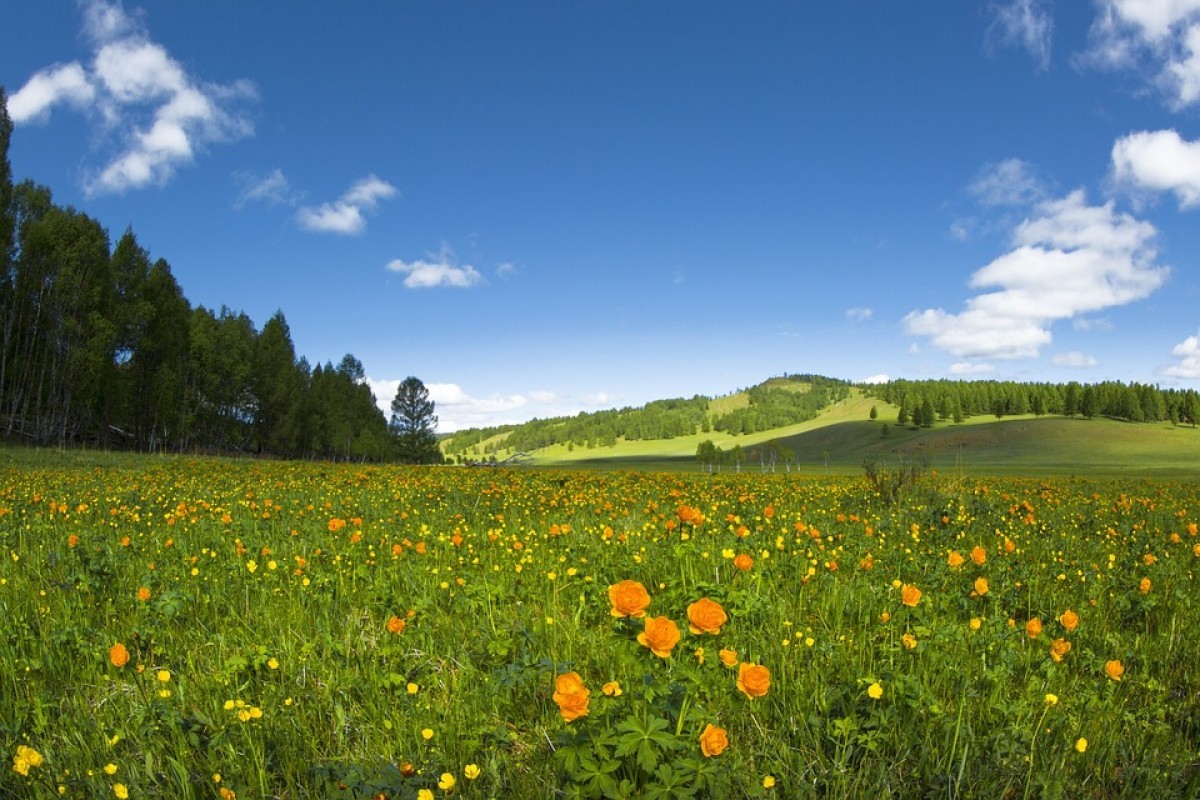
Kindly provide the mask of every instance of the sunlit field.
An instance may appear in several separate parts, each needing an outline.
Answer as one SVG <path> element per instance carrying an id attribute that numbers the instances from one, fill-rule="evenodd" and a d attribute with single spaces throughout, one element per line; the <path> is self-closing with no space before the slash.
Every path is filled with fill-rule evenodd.
<path id="1" fill-rule="evenodd" d="M 1200 790 L 1200 487 L 1193 483 L 926 477 L 888 505 L 859 477 L 412 468 L 136 458 L 62 464 L 51 457 L 7 462 L 0 475 L 0 729 L 0 797 L 138 798 L 965 797 L 1195 797 Z"/>

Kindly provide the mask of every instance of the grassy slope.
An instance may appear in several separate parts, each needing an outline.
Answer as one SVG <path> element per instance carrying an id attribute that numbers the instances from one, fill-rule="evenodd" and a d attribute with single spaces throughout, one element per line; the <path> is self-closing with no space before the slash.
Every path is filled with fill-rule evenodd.
<path id="1" fill-rule="evenodd" d="M 1105 419 L 1090 420 L 1024 416 L 997 420 L 993 417 L 974 417 L 959 425 L 940 423 L 932 429 L 911 430 L 894 425 L 897 408 L 862 396 L 857 391 L 812 421 L 749 436 L 731 436 L 717 432 L 661 441 L 618 442 L 617 447 L 592 449 L 557 446 L 537 452 L 537 465 L 606 468 L 695 469 L 694 454 L 699 443 L 707 438 L 726 450 L 739 443 L 745 451 L 770 439 L 782 439 L 797 455 L 798 467 L 805 472 L 859 472 L 864 458 L 874 456 L 886 464 L 918 457 L 939 470 L 959 469 L 977 474 L 1130 475 L 1141 477 L 1200 477 L 1200 430 L 1167 424 L 1134 424 Z M 890 437 L 881 439 L 882 422 L 889 420 Z M 873 422 L 868 419 L 870 406 L 878 407 L 879 419 Z M 758 469 L 757 463 L 746 463 L 742 469 Z"/>

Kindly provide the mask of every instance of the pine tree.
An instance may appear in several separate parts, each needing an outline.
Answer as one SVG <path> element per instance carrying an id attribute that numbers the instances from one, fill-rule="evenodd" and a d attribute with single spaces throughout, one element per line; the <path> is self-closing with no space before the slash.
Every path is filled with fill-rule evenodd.
<path id="1" fill-rule="evenodd" d="M 403 463 L 418 464 L 440 463 L 442 459 L 435 435 L 437 420 L 434 401 L 430 400 L 425 386 L 419 379 L 410 376 L 401 383 L 391 404 L 392 413 L 390 427 L 397 444 L 399 458 Z"/>

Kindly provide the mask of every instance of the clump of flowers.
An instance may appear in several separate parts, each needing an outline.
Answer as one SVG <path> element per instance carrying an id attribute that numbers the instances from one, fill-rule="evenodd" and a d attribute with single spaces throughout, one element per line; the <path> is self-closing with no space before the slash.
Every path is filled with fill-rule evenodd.
<path id="1" fill-rule="evenodd" d="M 26 745 L 19 745 L 13 758 L 13 763 L 12 770 L 23 776 L 28 776 L 30 769 L 41 766 L 44 760 L 42 755 L 34 749 Z"/>
<path id="2" fill-rule="evenodd" d="M 571 722 L 589 713 L 590 692 L 583 683 L 582 679 L 577 672 L 571 672 L 561 674 L 556 677 L 553 699 L 558 706 L 564 721 Z"/>

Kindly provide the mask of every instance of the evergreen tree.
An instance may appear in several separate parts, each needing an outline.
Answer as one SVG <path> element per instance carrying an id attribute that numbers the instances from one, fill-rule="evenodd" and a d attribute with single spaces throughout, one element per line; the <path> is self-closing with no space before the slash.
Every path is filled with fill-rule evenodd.
<path id="1" fill-rule="evenodd" d="M 264 326 L 255 345 L 253 378 L 254 394 L 256 401 L 255 428 L 259 452 L 282 456 L 293 455 L 297 451 L 299 428 L 299 385 L 294 346 L 290 334 L 290 330 L 282 311 L 277 311 Z"/>
<path id="2" fill-rule="evenodd" d="M 440 463 L 442 459 L 435 435 L 437 420 L 434 401 L 430 400 L 425 386 L 419 379 L 409 376 L 401 383 L 391 404 L 392 414 L 390 424 L 391 431 L 396 440 L 399 458 L 403 463 L 418 464 Z"/>

